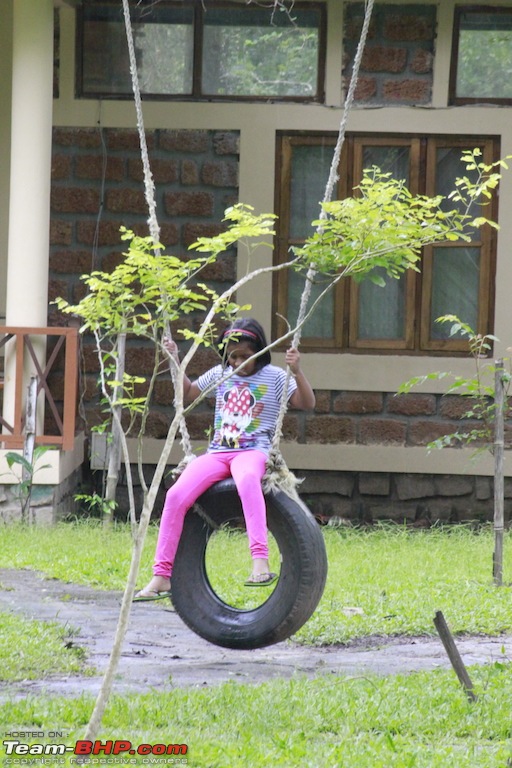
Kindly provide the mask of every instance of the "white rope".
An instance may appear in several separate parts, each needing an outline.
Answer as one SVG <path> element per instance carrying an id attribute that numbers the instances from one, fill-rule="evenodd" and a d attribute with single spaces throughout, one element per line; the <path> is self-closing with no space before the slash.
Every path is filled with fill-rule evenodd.
<path id="1" fill-rule="evenodd" d="M 365 7 L 365 17 L 354 61 L 353 69 L 340 123 L 338 135 L 322 203 L 331 201 L 335 186 L 339 178 L 338 170 L 345 136 L 349 113 L 352 106 L 363 54 L 367 38 L 373 8 L 375 0 L 367 0 Z M 294 488 L 297 482 L 287 477 L 292 475 L 287 469 L 280 452 L 279 446 L 282 435 L 284 419 L 287 411 L 288 397 L 288 388 L 291 372 L 287 367 L 287 374 L 271 449 L 269 458 L 268 485 L 276 484 L 281 486 L 283 482 L 291 483 Z M 311 265 L 307 272 L 303 291 L 301 297 L 297 319 L 297 327 L 292 340 L 292 347 L 298 348 L 316 271 Z M 320 216 L 320 220 L 326 219 L 327 215 L 322 205 Z M 273 473 L 277 470 L 278 477 L 277 482 L 273 477 Z M 321 223 L 316 231 L 321 232 L 322 228 Z M 283 478 L 279 479 L 282 474 Z"/>
<path id="2" fill-rule="evenodd" d="M 131 20 L 128 0 L 122 0 L 129 55 L 130 69 L 139 136 L 144 176 L 145 197 L 148 205 L 149 212 L 148 223 L 151 237 L 156 245 L 160 240 L 160 228 L 157 219 L 156 213 L 155 186 L 151 170 L 145 133 L 140 90 Z"/>
<path id="3" fill-rule="evenodd" d="M 151 237 L 156 246 L 160 241 L 160 229 L 157 218 L 156 211 L 155 186 L 150 164 L 145 132 L 139 81 L 137 68 L 132 26 L 128 0 L 122 0 L 128 46 L 131 78 L 135 105 L 143 168 L 145 196 L 149 211 L 148 224 Z M 185 457 L 185 463 L 194 457 L 189 433 L 184 417 L 180 422 L 181 444 Z M 173 384 L 176 388 L 177 372 L 176 367 L 170 362 L 170 368 Z M 170 327 L 168 323 L 165 332 L 166 336 L 172 338 Z"/>

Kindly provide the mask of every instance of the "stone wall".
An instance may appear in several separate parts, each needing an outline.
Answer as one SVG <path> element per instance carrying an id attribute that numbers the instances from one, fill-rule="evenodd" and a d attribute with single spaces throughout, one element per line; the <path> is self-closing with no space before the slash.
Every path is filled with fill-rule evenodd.
<path id="1" fill-rule="evenodd" d="M 458 476 L 444 475 L 364 472 L 305 471 L 297 474 L 304 479 L 299 489 L 302 497 L 319 522 L 336 524 L 365 525 L 387 521 L 419 527 L 428 527 L 434 524 L 466 523 L 479 524 L 493 519 L 493 478 L 467 475 Z M 512 480 L 506 479 L 505 484 L 505 516 L 509 521 L 512 508 Z"/>
<path id="2" fill-rule="evenodd" d="M 304 480 L 300 487 L 300 494 L 319 522 L 340 524 L 365 525 L 381 522 L 385 520 L 417 527 L 427 527 L 434 524 L 461 523 L 480 523 L 493 520 L 493 478 L 472 475 L 393 474 L 388 472 L 305 472 L 298 473 Z M 505 516 L 509 521 L 512 508 L 512 481 L 508 478 L 505 483 Z"/>
<path id="3" fill-rule="evenodd" d="M 31 489 L 30 502 L 25 513 L 25 522 L 32 524 L 52 524 L 80 513 L 79 507 L 74 497 L 77 489 L 82 480 L 82 469 L 79 468 L 58 485 L 42 485 L 35 482 Z M 23 492 L 18 485 L 0 485 L 0 522 L 7 523 L 22 520 L 22 507 L 24 500 Z"/>
<path id="4" fill-rule="evenodd" d="M 289 412 L 288 417 L 288 434 L 300 442 L 311 442 L 323 444 L 347 443 L 361 445 L 425 446 L 436 439 L 460 430 L 466 431 L 481 427 L 481 422 L 463 417 L 473 402 L 472 398 L 456 395 L 441 395 L 412 393 L 401 395 L 393 393 L 346 391 L 316 391 L 317 401 L 314 414 Z M 507 448 L 512 444 L 512 429 L 507 423 L 505 433 Z"/>
<path id="5" fill-rule="evenodd" d="M 363 57 L 355 95 L 355 103 L 370 105 L 407 105 L 430 104 L 432 95 L 434 46 L 436 30 L 436 7 L 432 5 L 399 5 L 375 3 Z M 355 54 L 360 37 L 364 16 L 364 3 L 348 3 L 345 12 L 344 47 L 346 52 L 345 73 L 348 84 Z"/>
<path id="6" fill-rule="evenodd" d="M 468 474 L 459 476 L 447 475 L 377 472 L 351 472 L 320 470 L 300 470 L 295 473 L 302 481 L 299 487 L 300 495 L 320 524 L 367 526 L 387 521 L 412 527 L 424 528 L 439 524 L 479 524 L 492 521 L 494 497 L 493 478 Z M 118 488 L 119 518 L 126 519 L 129 502 L 123 474 Z M 158 494 L 153 515 L 157 520 L 161 513 L 165 497 L 165 491 L 171 480 L 168 474 Z M 509 521 L 512 509 L 512 479 L 505 479 L 505 519 Z M 138 483 L 135 466 L 132 468 L 135 481 L 135 505 L 137 510 L 141 510 L 143 498 L 142 490 Z M 146 481 L 151 480 L 154 467 L 145 466 Z M 101 491 L 99 473 L 89 481 L 97 484 L 97 491 Z"/>
<path id="7" fill-rule="evenodd" d="M 299 492 L 319 522 L 325 524 L 331 521 L 359 525 L 373 524 L 383 520 L 421 527 L 438 523 L 483 522 L 493 520 L 493 478 L 469 474 L 459 475 L 377 472 L 368 467 L 368 471 L 358 472 L 298 470 L 296 474 L 303 479 Z M 481 424 L 460 417 L 469 409 L 468 397 L 453 395 L 449 396 L 414 394 L 396 396 L 392 393 L 317 391 L 317 404 L 313 414 L 289 411 L 285 419 L 284 440 L 327 445 L 355 444 L 359 445 L 424 446 L 439 437 L 460 430 L 464 431 Z M 148 430 L 154 437 L 164 437 L 171 417 L 172 394 L 168 386 L 161 386 L 158 402 L 148 420 Z M 203 441 L 213 419 L 213 402 L 209 399 L 187 418 L 192 438 Z M 505 481 L 505 513 L 508 520 L 512 507 L 512 478 Z M 511 448 L 512 433 L 508 424 L 506 430 L 506 447 Z M 164 498 L 162 489 L 154 515 L 159 515 Z M 204 367 L 196 363 L 198 373 Z"/>
<path id="8" fill-rule="evenodd" d="M 49 301 L 60 296 L 73 303 L 81 299 L 85 291 L 79 277 L 96 269 L 110 271 L 122 258 L 123 245 L 120 238 L 120 227 L 125 226 L 139 235 L 148 235 L 148 209 L 144 193 L 143 174 L 138 134 L 136 130 L 56 128 L 53 137 L 50 250 Z M 238 167 L 239 139 L 238 132 L 156 130 L 147 132 L 147 142 L 154 182 L 158 218 L 161 229 L 161 241 L 169 253 L 183 256 L 198 237 L 215 235 L 219 232 L 225 209 L 238 201 Z M 103 420 L 98 405 L 97 362 L 93 342 L 84 338 L 81 361 L 81 415 L 87 429 Z M 202 277 L 220 289 L 233 283 L 236 273 L 236 256 L 233 250 L 203 272 Z M 152 371 L 153 350 L 137 341 L 128 340 L 127 371 L 143 375 Z M 165 432 L 157 406 L 172 403 L 169 377 L 164 375 L 157 385 L 155 403 L 157 410 L 150 420 L 149 433 L 159 437 Z M 50 303 L 48 325 L 67 325 L 70 317 L 62 316 Z M 62 372 L 54 375 L 50 383 L 53 391 L 62 387 Z M 175 325 L 175 331 L 184 326 L 193 327 L 195 320 L 191 317 Z"/>

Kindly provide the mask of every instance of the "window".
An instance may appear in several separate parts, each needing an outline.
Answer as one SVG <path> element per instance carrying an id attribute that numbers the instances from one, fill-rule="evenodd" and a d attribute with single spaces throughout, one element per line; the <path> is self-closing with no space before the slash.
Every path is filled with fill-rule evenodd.
<path id="1" fill-rule="evenodd" d="M 512 8 L 462 7 L 455 8 L 453 51 L 450 84 L 450 104 L 490 103 L 512 104 Z"/>
<path id="2" fill-rule="evenodd" d="M 466 351 L 467 346 L 462 338 L 449 338 L 446 327 L 435 322 L 442 314 L 453 313 L 483 334 L 491 329 L 495 243 L 494 229 L 485 226 L 473 232 L 471 242 L 445 242 L 424 249 L 420 273 L 409 270 L 398 279 L 386 278 L 386 285 L 381 287 L 369 281 L 358 283 L 349 279 L 339 283 L 304 327 L 302 343 L 310 349 L 365 351 L 386 351 L 413 353 Z M 462 151 L 480 146 L 485 162 L 493 162 L 498 155 L 497 141 L 492 139 L 440 137 L 379 137 L 347 136 L 341 157 L 337 196 L 342 199 L 360 182 L 364 168 L 375 166 L 399 179 L 404 179 L 413 194 L 446 195 L 454 188 L 454 180 L 467 172 L 461 160 Z M 336 138 L 332 135 L 301 136 L 283 135 L 279 137 L 278 155 L 280 162 L 277 194 L 279 219 L 276 257 L 281 263 L 287 260 L 289 248 L 294 245 L 302 245 L 312 229 L 309 223 L 318 217 Z M 274 312 L 292 320 L 296 319 L 303 282 L 302 276 L 286 271 L 276 273 L 274 287 Z M 484 215 L 495 219 L 495 209 L 485 208 Z M 282 320 L 276 320 L 275 333 L 283 331 Z M 318 276 L 317 294 L 321 288 L 322 277 Z"/>
<path id="3" fill-rule="evenodd" d="M 292 12 L 273 10 L 272 4 L 206 3 L 196 0 L 185 3 L 167 2 L 137 2 L 131 0 L 131 15 L 141 93 L 150 98 L 237 99 L 265 99 L 319 101 L 323 99 L 325 36 L 325 5 L 318 3 L 294 3 Z M 79 66 L 77 70 L 77 94 L 83 97 L 132 98 L 132 88 L 123 12 L 121 2 L 85 0 L 77 15 Z"/>

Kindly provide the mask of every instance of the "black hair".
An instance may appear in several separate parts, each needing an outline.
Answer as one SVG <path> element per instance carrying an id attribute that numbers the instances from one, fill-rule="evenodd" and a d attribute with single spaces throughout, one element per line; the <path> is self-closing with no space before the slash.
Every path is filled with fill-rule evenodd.
<path id="1" fill-rule="evenodd" d="M 222 333 L 217 342 L 217 346 L 225 364 L 226 360 L 226 352 L 227 346 L 230 341 L 237 343 L 244 341 L 248 343 L 250 347 L 255 353 L 259 352 L 267 347 L 267 342 L 264 330 L 258 321 L 252 318 L 244 318 L 236 320 Z M 271 355 L 269 349 L 255 359 L 255 370 L 260 370 L 271 362 Z"/>

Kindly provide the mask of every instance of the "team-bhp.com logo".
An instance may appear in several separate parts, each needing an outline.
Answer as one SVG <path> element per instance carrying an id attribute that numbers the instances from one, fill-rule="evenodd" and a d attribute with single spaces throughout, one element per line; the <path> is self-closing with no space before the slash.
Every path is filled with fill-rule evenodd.
<path id="1" fill-rule="evenodd" d="M 135 747 L 129 740 L 109 740 L 103 741 L 77 740 L 74 746 L 67 746 L 63 744 L 27 744 L 13 739 L 3 741 L 6 756 L 16 758 L 23 756 L 55 757 L 74 754 L 77 758 L 75 762 L 80 763 L 80 757 L 103 756 L 152 756 L 187 755 L 188 747 L 184 744 L 141 744 Z M 13 764 L 20 761 L 12 760 Z"/>

